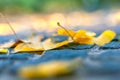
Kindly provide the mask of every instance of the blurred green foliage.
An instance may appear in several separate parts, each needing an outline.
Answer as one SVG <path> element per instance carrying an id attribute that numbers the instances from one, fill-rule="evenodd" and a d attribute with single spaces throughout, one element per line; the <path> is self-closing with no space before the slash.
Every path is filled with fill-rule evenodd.
<path id="1" fill-rule="evenodd" d="M 110 9 L 115 7 L 119 7 L 120 1 L 120 0 L 0 0 L 0 11 L 8 13 L 25 13 L 40 12 L 56 12 L 54 11 L 60 12 L 58 11 L 62 12 L 61 11 L 65 12 L 68 11 L 66 12 L 77 10 L 96 11 L 94 10 L 101 9 Z"/>

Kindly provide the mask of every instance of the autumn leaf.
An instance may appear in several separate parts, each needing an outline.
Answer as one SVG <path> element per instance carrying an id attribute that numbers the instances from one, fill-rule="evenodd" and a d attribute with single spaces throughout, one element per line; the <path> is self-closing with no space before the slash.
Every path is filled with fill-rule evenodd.
<path id="1" fill-rule="evenodd" d="M 21 43 L 26 43 L 24 41 L 20 40 L 19 40 L 15 42 L 10 46 L 10 48 L 14 48 L 15 47 Z"/>
<path id="2" fill-rule="evenodd" d="M 9 51 L 6 49 L 0 49 L 0 53 L 7 53 Z"/>
<path id="3" fill-rule="evenodd" d="M 94 38 L 95 45 L 96 44 L 100 46 L 103 46 L 113 40 L 116 35 L 117 34 L 113 31 L 111 30 L 107 30 L 105 31 L 104 31 L 101 35 L 96 38 Z"/>
<path id="4" fill-rule="evenodd" d="M 14 48 L 21 43 L 30 43 L 28 42 L 23 40 L 20 40 L 16 41 L 10 41 L 3 44 L 1 44 L 1 48 Z"/>
<path id="5" fill-rule="evenodd" d="M 66 41 L 54 43 L 51 38 L 49 38 L 45 40 L 46 41 L 40 42 L 41 41 L 34 43 L 36 42 L 32 43 L 33 42 L 29 43 L 21 43 L 17 45 L 14 49 L 14 53 L 28 52 L 33 52 L 31 53 L 40 52 L 40 54 L 43 54 L 41 53 L 47 50 L 55 49 L 61 47 L 65 45 L 69 45 L 67 44 L 70 42 Z"/>
<path id="6" fill-rule="evenodd" d="M 44 48 L 40 47 L 40 44 L 39 46 L 32 44 L 28 43 L 30 44 L 26 43 L 21 43 L 14 48 L 14 53 L 21 53 L 25 52 L 32 53 L 36 53 L 41 55 L 44 51 Z"/>
<path id="7" fill-rule="evenodd" d="M 105 31 L 98 37 L 97 38 L 95 37 L 96 33 L 87 31 L 85 30 L 80 30 L 76 31 L 76 32 L 72 30 L 68 30 L 64 28 L 64 27 L 59 24 L 61 23 L 57 23 L 58 25 L 59 26 L 63 29 L 58 30 L 58 36 L 60 34 L 69 36 L 71 38 L 69 42 L 73 41 L 74 43 L 83 44 L 93 45 L 94 44 L 101 46 L 103 46 L 108 43 L 112 40 L 113 40 L 116 35 L 116 33 L 115 32 L 111 30 L 107 30 Z"/>
<path id="8" fill-rule="evenodd" d="M 92 44 L 90 45 L 94 44 L 93 39 L 93 38 L 95 35 L 95 33 L 91 32 L 89 32 L 88 34 L 86 30 L 80 30 L 78 31 L 77 31 L 75 36 L 73 38 L 75 43 L 84 44 Z"/>
<path id="9" fill-rule="evenodd" d="M 83 44 L 94 44 L 93 39 L 93 37 L 97 34 L 93 32 L 89 32 L 85 30 L 80 30 L 76 31 L 70 30 L 65 29 L 64 27 L 59 24 L 61 23 L 57 23 L 58 25 L 59 26 L 63 29 L 59 29 L 58 31 L 58 35 L 62 34 L 60 35 L 66 35 L 70 37 L 71 38 L 70 42 L 73 41 L 74 43 Z"/>
<path id="10" fill-rule="evenodd" d="M 96 37 L 94 36 L 97 35 L 93 32 L 89 32 L 85 30 L 79 30 L 79 32 L 78 30 L 74 36 L 73 35 L 73 39 L 74 41 L 72 42 L 79 44 L 87 44 L 91 45 L 96 44 L 100 46 L 103 46 L 108 43 L 115 37 L 116 33 L 110 30 L 107 30 L 103 32 L 100 36 Z M 40 44 L 40 42 L 38 42 L 36 43 L 40 45 L 37 45 L 30 43 L 31 44 L 25 43 L 19 43 L 14 49 L 14 50 L 16 53 L 25 52 L 39 52 L 39 54 L 41 54 L 46 50 L 50 50 L 59 48 L 63 46 L 68 45 L 71 43 L 69 40 L 66 40 L 62 42 L 53 42 L 51 38 L 49 38 L 42 42 L 42 45 L 44 45 L 44 49 Z"/>
<path id="11" fill-rule="evenodd" d="M 20 68 L 18 73 L 20 77 L 25 78 L 42 78 L 55 77 L 64 75 L 72 73 L 77 69 L 79 68 L 79 67 L 82 63 L 82 62 L 80 58 L 76 58 L 76 59 L 68 61 L 52 61 L 44 63 L 43 63 L 37 65 L 31 66 L 27 66 Z"/>
<path id="12" fill-rule="evenodd" d="M 62 42 L 60 42 L 54 43 L 51 38 L 46 39 L 44 42 L 41 43 L 44 45 L 44 49 L 47 50 L 55 49 L 69 44 L 70 43 L 66 40 Z"/>

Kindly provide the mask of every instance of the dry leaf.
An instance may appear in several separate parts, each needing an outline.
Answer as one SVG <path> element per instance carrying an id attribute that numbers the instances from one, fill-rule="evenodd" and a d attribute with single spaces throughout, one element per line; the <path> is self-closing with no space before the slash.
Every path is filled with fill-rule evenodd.
<path id="1" fill-rule="evenodd" d="M 6 42 L 5 44 L 1 44 L 1 48 L 13 48 L 17 46 L 17 45 L 21 43 L 26 43 L 24 42 L 25 41 L 19 40 L 15 42 L 14 41 Z"/>
<path id="2" fill-rule="evenodd" d="M 21 40 L 19 40 L 17 41 L 9 47 L 12 48 L 14 48 L 15 47 L 21 43 L 25 43 L 25 41 Z"/>

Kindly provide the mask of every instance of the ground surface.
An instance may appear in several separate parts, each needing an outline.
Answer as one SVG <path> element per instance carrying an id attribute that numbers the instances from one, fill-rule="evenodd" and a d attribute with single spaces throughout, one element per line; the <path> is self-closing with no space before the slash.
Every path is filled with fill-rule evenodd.
<path id="1" fill-rule="evenodd" d="M 1 54 L 0 57 L 0 72 L 1 76 L 0 80 L 17 80 L 20 78 L 15 78 L 17 77 L 11 75 L 11 72 L 14 73 L 12 72 L 16 73 L 19 68 L 20 67 L 24 65 L 35 64 L 36 64 L 53 60 L 66 60 L 73 59 L 79 57 L 81 57 L 84 63 L 84 65 L 73 75 L 68 76 L 64 77 L 54 78 L 55 79 L 54 80 L 88 80 L 118 80 L 120 78 L 119 74 L 120 76 L 120 42 L 116 41 L 114 41 L 110 43 L 101 48 L 99 47 L 100 50 L 92 50 L 94 49 L 90 46 L 77 46 L 71 49 L 71 48 L 59 50 L 55 50 L 47 51 L 42 57 L 38 55 L 34 54 L 25 53 L 19 54 L 10 54 L 9 56 L 5 54 Z M 4 40 L 4 36 L 2 39 Z M 53 77 L 52 79 L 50 80 L 53 80 Z"/>

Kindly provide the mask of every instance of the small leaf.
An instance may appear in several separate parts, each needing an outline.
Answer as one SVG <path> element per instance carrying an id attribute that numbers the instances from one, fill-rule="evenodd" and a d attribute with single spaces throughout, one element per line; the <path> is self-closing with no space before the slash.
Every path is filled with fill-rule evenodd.
<path id="1" fill-rule="evenodd" d="M 90 32 L 89 33 L 85 30 L 80 30 L 78 31 L 77 31 L 76 35 L 74 37 L 74 41 L 75 43 L 84 44 L 94 44 L 93 40 L 93 36 L 96 34 L 92 32 Z"/>
<path id="2" fill-rule="evenodd" d="M 18 71 L 20 72 L 18 72 L 20 77 L 25 78 L 44 78 L 55 77 L 70 74 L 74 72 L 76 71 L 74 70 L 77 70 L 82 63 L 82 62 L 80 58 L 78 58 L 73 60 L 67 61 L 52 61 L 44 63 L 38 64 L 39 65 L 29 66 L 23 67 Z"/>
<path id="3" fill-rule="evenodd" d="M 96 44 L 100 46 L 103 46 L 113 40 L 116 35 L 116 33 L 115 32 L 110 30 L 105 30 L 107 31 L 104 31 L 101 35 L 96 38 L 94 38 L 95 45 Z"/>
<path id="4" fill-rule="evenodd" d="M 41 46 L 40 48 L 40 44 L 39 46 L 32 44 L 25 43 L 21 43 L 14 48 L 14 53 L 28 52 L 32 53 L 36 52 L 34 53 L 38 52 L 36 53 L 41 54 L 45 51 L 44 50 Z"/>
<path id="5" fill-rule="evenodd" d="M 66 40 L 62 42 L 60 42 L 54 43 L 51 38 L 49 38 L 45 40 L 42 44 L 44 45 L 44 49 L 47 50 L 55 49 L 61 47 L 65 45 L 68 45 L 70 43 Z"/>
<path id="6" fill-rule="evenodd" d="M 0 53 L 7 53 L 9 51 L 6 49 L 0 49 Z"/>

